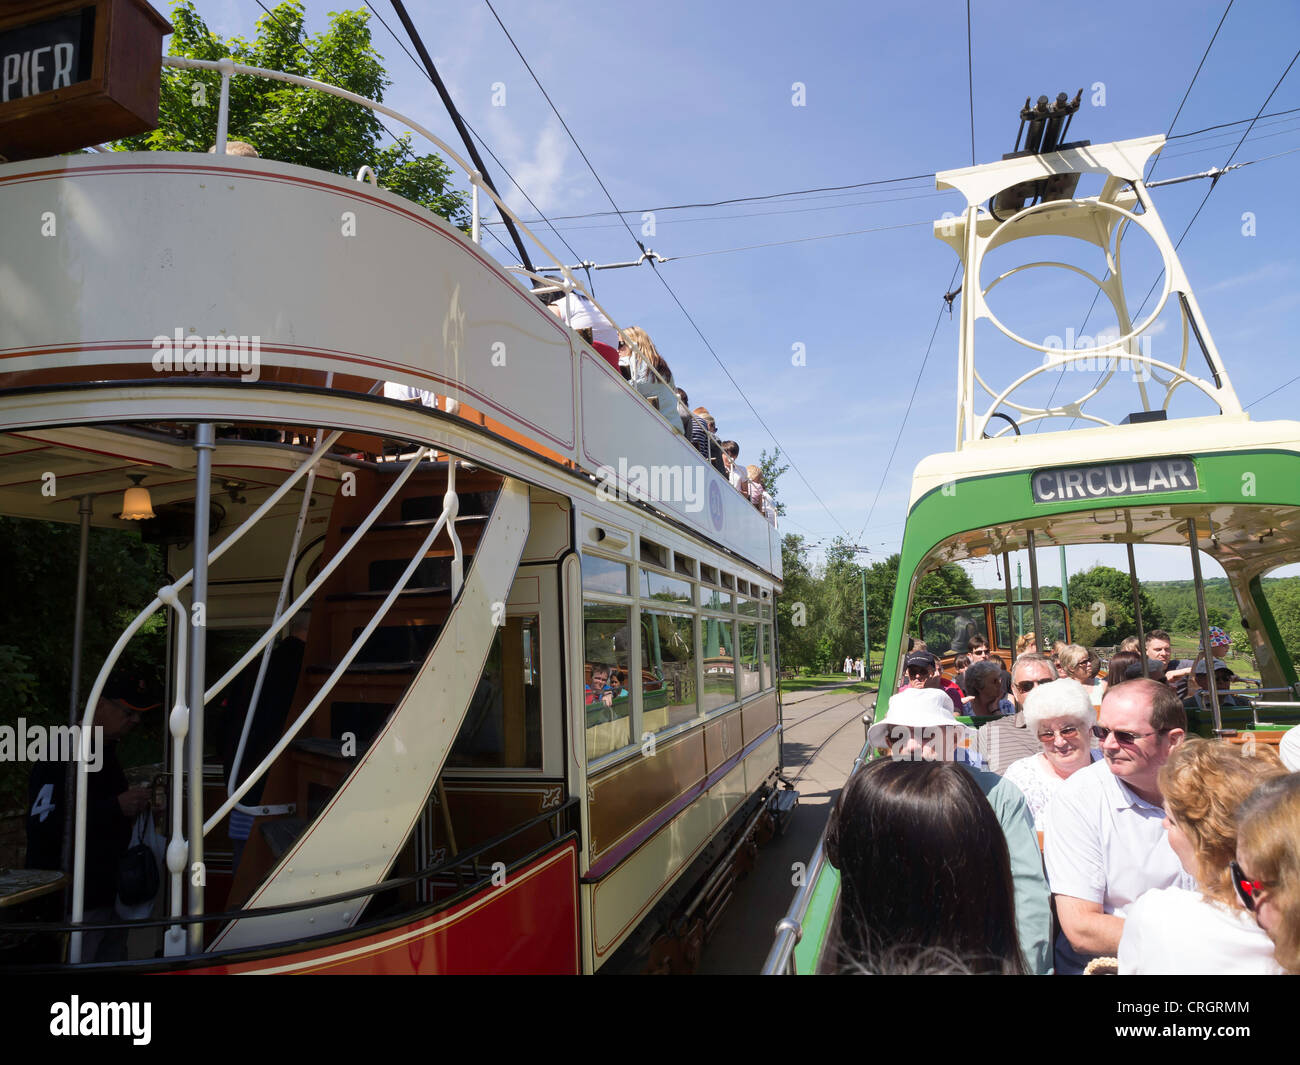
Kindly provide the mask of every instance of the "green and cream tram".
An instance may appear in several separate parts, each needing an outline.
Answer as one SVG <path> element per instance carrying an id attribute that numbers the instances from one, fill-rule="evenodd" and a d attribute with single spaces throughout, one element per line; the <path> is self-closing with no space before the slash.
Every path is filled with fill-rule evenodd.
<path id="1" fill-rule="evenodd" d="M 994 608 L 1012 630 L 994 639 L 1013 647 L 1017 627 L 1059 636 L 1062 609 L 1040 597 L 1036 552 L 1044 548 L 1117 548 L 1126 553 L 1139 632 L 1141 623 L 1134 549 L 1158 545 L 1181 554 L 1196 585 L 1201 647 L 1210 647 L 1203 591 L 1202 559 L 1213 559 L 1226 574 L 1259 674 L 1258 687 L 1234 694 L 1241 705 L 1223 708 L 1212 684 L 1192 727 L 1228 741 L 1271 742 L 1300 719 L 1300 691 L 1292 651 L 1284 646 L 1260 581 L 1274 570 L 1300 561 L 1300 422 L 1255 422 L 1243 411 L 1166 232 L 1142 181 L 1143 168 L 1164 142 L 1156 138 L 1006 157 L 1002 162 L 938 174 L 938 185 L 962 192 L 968 205 L 963 217 L 936 222 L 935 235 L 959 252 L 965 267 L 961 312 L 956 450 L 926 457 L 915 468 L 875 716 L 882 717 L 899 680 L 919 578 L 942 564 L 998 559 L 1006 595 Z M 1059 262 L 1027 262 L 991 277 L 981 269 L 986 259 L 1028 237 L 1055 240 L 1057 249 L 1080 242 L 1106 260 L 1106 275 L 1093 278 L 1116 313 L 1117 333 L 1111 342 L 1078 351 L 1032 342 L 1011 332 L 992 311 L 987 296 L 1003 280 L 1032 266 L 1077 267 Z M 838 877 L 819 844 L 763 970 L 770 973 L 815 971 L 837 897 Z M 1160 252 L 1165 270 L 1157 307 L 1139 322 L 1127 303 L 1118 245 L 1129 227 L 1145 231 Z M 1173 359 L 1155 359 L 1143 336 L 1167 308 L 1181 333 L 1181 352 Z M 1027 604 L 1013 601 L 1009 560 L 1016 551 L 1028 553 L 1032 593 Z M 1070 399 L 1056 404 L 1033 387 L 1058 376 Z M 1074 197 L 1080 177 L 1100 183 L 1095 196 Z M 1179 400 L 1195 394 L 1192 417 L 1173 417 Z M 1056 432 L 1034 423 L 1055 418 Z M 1020 347 L 1020 362 L 1005 352 Z"/>

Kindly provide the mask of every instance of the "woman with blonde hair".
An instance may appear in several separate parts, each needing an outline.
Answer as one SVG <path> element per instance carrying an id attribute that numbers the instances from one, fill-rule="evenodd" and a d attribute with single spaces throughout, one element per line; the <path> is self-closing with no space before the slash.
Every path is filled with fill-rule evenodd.
<path id="1" fill-rule="evenodd" d="M 1027 653 L 1037 653 L 1037 640 L 1035 632 L 1030 631 L 1023 634 L 1016 640 L 1015 653 L 1017 658 L 1021 655 Z"/>
<path id="2" fill-rule="evenodd" d="M 628 357 L 631 382 L 635 385 L 648 380 L 654 380 L 655 372 L 668 385 L 673 385 L 673 377 L 666 361 L 662 358 L 648 335 L 641 327 L 629 326 L 622 330 L 623 338 L 620 342 L 620 354 Z"/>
<path id="3" fill-rule="evenodd" d="M 1069 644 L 1062 647 L 1058 657 L 1058 661 L 1062 677 L 1073 680 L 1087 688 L 1094 708 L 1098 710 L 1105 691 L 1105 683 L 1099 679 L 1094 679 L 1100 664 L 1100 659 L 1096 652 L 1077 644 Z"/>
<path id="4" fill-rule="evenodd" d="M 746 467 L 746 473 L 748 497 L 752 505 L 761 511 L 763 506 L 764 482 L 761 467 L 751 464 Z"/>
<path id="5" fill-rule="evenodd" d="M 1259 926 L 1274 943 L 1276 961 L 1287 972 L 1300 975 L 1300 774 L 1291 773 L 1271 779 L 1257 788 L 1238 811 L 1239 827 L 1235 858 L 1230 867 L 1233 886 L 1242 905 L 1254 914 Z"/>
<path id="6" fill-rule="evenodd" d="M 1237 904 L 1229 866 L 1238 850 L 1239 807 L 1261 784 L 1285 773 L 1271 751 L 1194 738 L 1175 748 L 1158 775 L 1164 801 L 1168 839 L 1185 872 L 1196 881 L 1196 891 L 1174 886 L 1146 892 L 1127 909 L 1119 950 L 1119 974 L 1187 974 L 1264 975 L 1280 973 L 1269 938 Z M 1294 850 L 1295 836 L 1287 844 Z M 1254 876 L 1268 876 L 1252 869 Z"/>

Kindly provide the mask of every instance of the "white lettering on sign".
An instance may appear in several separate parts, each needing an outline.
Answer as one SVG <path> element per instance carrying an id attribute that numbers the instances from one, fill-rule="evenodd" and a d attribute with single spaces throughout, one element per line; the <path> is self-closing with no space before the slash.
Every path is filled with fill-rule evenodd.
<path id="1" fill-rule="evenodd" d="M 1194 490 L 1199 487 L 1195 466 L 1191 459 L 1179 457 L 1100 466 L 1037 471 L 1030 477 L 1033 501 L 1039 503 L 1108 498 L 1180 490 Z"/>
<path id="2" fill-rule="evenodd" d="M 74 45 L 64 42 L 7 54 L 0 58 L 0 103 L 70 86 L 72 82 L 74 55 Z"/>

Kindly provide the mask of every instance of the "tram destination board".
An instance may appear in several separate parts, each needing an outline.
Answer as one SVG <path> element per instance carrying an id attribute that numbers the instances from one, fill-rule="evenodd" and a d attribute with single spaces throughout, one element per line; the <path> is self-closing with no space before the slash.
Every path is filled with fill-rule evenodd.
<path id="1" fill-rule="evenodd" d="M 1177 456 L 1135 461 L 1039 470 L 1031 475 L 1032 498 L 1035 503 L 1053 503 L 1128 497 L 1162 492 L 1196 490 L 1199 486 L 1195 464 L 1189 456 Z"/>
<path id="2" fill-rule="evenodd" d="M 53 155 L 150 130 L 157 125 L 163 38 L 172 28 L 145 0 L 46 0 L 0 6 L 0 156 L 8 162 Z"/>

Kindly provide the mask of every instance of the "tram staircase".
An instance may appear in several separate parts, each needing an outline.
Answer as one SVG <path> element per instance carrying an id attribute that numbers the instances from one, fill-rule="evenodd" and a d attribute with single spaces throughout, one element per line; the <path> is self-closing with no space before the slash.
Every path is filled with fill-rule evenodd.
<path id="1" fill-rule="evenodd" d="M 280 906 L 372 886 L 384 880 L 424 810 L 472 698 L 527 538 L 529 519 L 527 486 L 462 464 L 454 477 L 459 511 L 452 524 L 463 548 L 464 585 L 453 598 L 454 551 L 446 530 L 431 543 L 406 586 L 294 742 L 270 769 L 260 805 L 293 805 L 292 815 L 257 818 L 231 892 L 249 908 Z M 446 463 L 426 463 L 415 473 L 320 590 L 314 602 L 302 673 L 288 720 L 293 721 L 321 690 L 414 556 L 443 511 L 448 476 Z M 226 950 L 317 935 L 350 926 L 364 909 L 365 898 L 269 917 L 240 919 L 224 927 L 208 949 Z M 403 466 L 395 463 L 357 472 L 356 495 L 335 497 L 322 560 L 332 559 L 374 507 Z"/>

